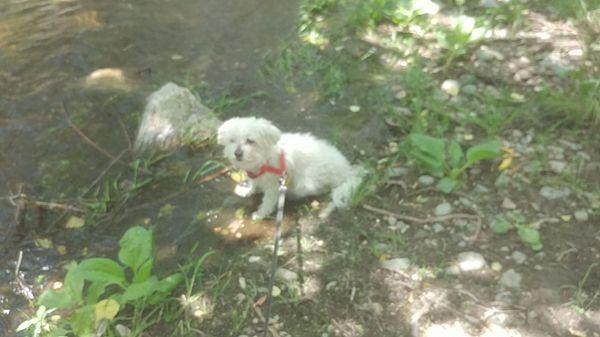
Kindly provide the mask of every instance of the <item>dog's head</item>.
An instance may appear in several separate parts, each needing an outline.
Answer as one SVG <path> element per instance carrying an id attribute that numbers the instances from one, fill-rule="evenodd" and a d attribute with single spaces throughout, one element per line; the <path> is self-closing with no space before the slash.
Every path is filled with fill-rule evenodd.
<path id="1" fill-rule="evenodd" d="M 248 117 L 242 118 L 238 117 L 227 120 L 219 127 L 217 137 L 217 142 L 224 147 L 224 154 L 233 166 L 243 170 L 254 171 L 264 164 L 273 154 L 275 147 L 281 136 L 281 131 L 270 122 L 262 118 Z"/>

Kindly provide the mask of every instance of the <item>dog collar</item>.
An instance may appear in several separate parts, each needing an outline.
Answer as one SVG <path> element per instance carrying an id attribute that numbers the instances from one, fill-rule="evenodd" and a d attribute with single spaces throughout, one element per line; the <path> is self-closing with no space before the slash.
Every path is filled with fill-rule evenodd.
<path id="1" fill-rule="evenodd" d="M 283 151 L 281 151 L 279 157 L 279 166 L 278 168 L 268 165 L 268 162 L 262 165 L 258 173 L 253 173 L 249 171 L 246 171 L 247 176 L 253 179 L 255 179 L 261 176 L 266 173 L 271 173 L 278 176 L 282 177 L 285 175 L 286 167 L 285 156 Z"/>

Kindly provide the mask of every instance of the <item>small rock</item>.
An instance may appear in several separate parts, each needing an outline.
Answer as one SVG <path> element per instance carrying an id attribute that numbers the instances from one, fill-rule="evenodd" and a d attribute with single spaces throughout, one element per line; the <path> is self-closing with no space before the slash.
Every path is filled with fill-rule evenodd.
<path id="1" fill-rule="evenodd" d="M 452 79 L 448 79 L 443 82 L 441 88 L 442 91 L 451 96 L 457 96 L 460 90 L 460 85 L 457 81 Z"/>
<path id="2" fill-rule="evenodd" d="M 275 274 L 275 279 L 284 282 L 292 282 L 298 279 L 298 275 L 294 272 L 290 270 L 282 268 L 278 268 Z"/>
<path id="3" fill-rule="evenodd" d="M 450 203 L 445 202 L 436 206 L 434 210 L 434 214 L 437 216 L 444 216 L 450 214 L 452 211 L 452 207 Z"/>
<path id="4" fill-rule="evenodd" d="M 393 271 L 402 271 L 407 270 L 411 265 L 411 261 L 407 258 L 394 258 L 381 262 L 381 267 L 388 270 Z"/>
<path id="5" fill-rule="evenodd" d="M 428 175 L 423 175 L 418 178 L 418 182 L 422 185 L 424 186 L 428 186 L 432 185 L 435 181 L 436 180 L 432 177 Z"/>
<path id="6" fill-rule="evenodd" d="M 261 257 L 259 256 L 251 256 L 248 258 L 248 262 L 251 263 L 255 263 L 260 261 L 261 259 Z"/>
<path id="7" fill-rule="evenodd" d="M 526 254 L 523 253 L 519 251 L 514 251 L 511 256 L 514 261 L 518 264 L 522 264 L 526 261 L 527 257 Z"/>
<path id="8" fill-rule="evenodd" d="M 504 287 L 509 288 L 519 288 L 521 283 L 522 277 L 522 275 L 517 272 L 513 269 L 510 269 L 505 272 L 502 275 L 499 281 L 499 284 Z"/>
<path id="9" fill-rule="evenodd" d="M 562 173 L 565 169 L 567 165 L 566 162 L 556 160 L 552 160 L 548 162 L 548 165 L 551 171 L 558 174 Z"/>
<path id="10" fill-rule="evenodd" d="M 501 207 L 507 209 L 516 209 L 516 205 L 512 200 L 508 198 L 504 198 L 503 202 L 502 203 Z"/>
<path id="11" fill-rule="evenodd" d="M 552 200 L 560 199 L 568 197 L 570 194 L 570 189 L 566 187 L 559 189 L 547 186 L 543 186 L 545 187 L 542 187 L 539 193 L 541 196 L 547 199 Z"/>
<path id="12" fill-rule="evenodd" d="M 487 264 L 484 258 L 480 253 L 470 251 L 458 254 L 456 261 L 453 265 L 446 269 L 447 274 L 456 275 L 465 272 L 472 272 L 480 270 L 486 268 Z"/>
<path id="13" fill-rule="evenodd" d="M 386 219 L 389 225 L 391 226 L 395 226 L 398 221 L 397 218 L 396 218 L 392 216 L 388 216 Z"/>
<path id="14" fill-rule="evenodd" d="M 531 78 L 532 75 L 530 71 L 526 69 L 520 69 L 515 73 L 514 78 L 517 81 L 525 81 L 530 78 Z"/>
<path id="15" fill-rule="evenodd" d="M 574 216 L 577 221 L 583 222 L 588 221 L 589 217 L 587 211 L 583 209 L 575 211 Z"/>
<path id="16" fill-rule="evenodd" d="M 435 223 L 432 227 L 434 233 L 438 233 L 443 231 L 444 229 L 444 228 L 441 224 L 437 223 Z"/>
<path id="17" fill-rule="evenodd" d="M 501 271 L 503 267 L 502 267 L 501 263 L 497 262 L 492 262 L 491 267 L 492 270 L 497 272 Z"/>

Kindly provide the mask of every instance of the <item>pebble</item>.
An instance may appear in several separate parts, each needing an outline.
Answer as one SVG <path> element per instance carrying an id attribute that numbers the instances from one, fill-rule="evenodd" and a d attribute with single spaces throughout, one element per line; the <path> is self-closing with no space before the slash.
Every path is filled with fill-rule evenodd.
<path id="1" fill-rule="evenodd" d="M 517 272 L 513 269 L 510 269 L 505 272 L 502 275 L 499 281 L 499 284 L 504 287 L 509 288 L 519 288 L 521 284 L 522 279 L 522 275 Z"/>
<path id="2" fill-rule="evenodd" d="M 540 189 L 539 194 L 543 197 L 550 200 L 553 200 L 565 198 L 569 196 L 571 192 L 569 188 L 565 187 L 561 189 L 559 189 L 547 186 L 545 186 Z"/>
<path id="3" fill-rule="evenodd" d="M 531 78 L 532 75 L 530 71 L 526 69 L 520 69 L 515 73 L 514 78 L 517 81 L 525 81 L 530 78 Z"/>
<path id="4" fill-rule="evenodd" d="M 424 186 L 428 186 L 432 185 L 435 181 L 435 179 L 431 176 L 427 175 L 423 175 L 418 178 L 419 185 L 420 184 Z"/>
<path id="5" fill-rule="evenodd" d="M 408 173 L 408 169 L 403 167 L 392 167 L 394 168 L 390 168 L 389 171 L 388 171 L 391 177 L 399 177 L 406 176 Z"/>
<path id="6" fill-rule="evenodd" d="M 438 233 L 443 231 L 444 229 L 444 228 L 441 224 L 437 223 L 435 223 L 432 227 L 434 233 Z"/>
<path id="7" fill-rule="evenodd" d="M 381 267 L 388 270 L 393 271 L 402 271 L 407 270 L 411 265 L 411 261 L 407 258 L 394 258 L 381 262 Z"/>
<path id="8" fill-rule="evenodd" d="M 261 259 L 261 257 L 259 256 L 250 256 L 248 259 L 249 263 L 255 263 L 260 261 Z"/>
<path id="9" fill-rule="evenodd" d="M 558 174 L 562 173 L 565 169 L 567 165 L 566 162 L 562 161 L 554 160 L 552 160 L 548 162 L 549 169 L 553 172 Z"/>
<path id="10" fill-rule="evenodd" d="M 583 222 L 588 221 L 589 217 L 589 216 L 586 210 L 582 209 L 580 210 L 575 211 L 574 216 L 577 221 Z"/>
<path id="11" fill-rule="evenodd" d="M 298 275 L 294 272 L 290 270 L 283 268 L 278 268 L 275 274 L 275 279 L 284 282 L 292 282 L 298 279 Z"/>
<path id="12" fill-rule="evenodd" d="M 459 274 L 463 272 L 472 272 L 486 268 L 487 264 L 483 256 L 479 253 L 471 251 L 463 252 L 458 255 L 454 264 L 446 269 L 447 274 L 455 275 Z"/>
<path id="13" fill-rule="evenodd" d="M 460 85 L 457 81 L 452 79 L 448 79 L 443 82 L 441 86 L 441 90 L 447 94 L 451 96 L 457 96 L 460 90 Z"/>
<path id="14" fill-rule="evenodd" d="M 394 226 L 396 225 L 398 221 L 396 217 L 392 216 L 388 216 L 387 218 L 386 216 L 386 220 L 390 226 Z"/>
<path id="15" fill-rule="evenodd" d="M 514 261 L 518 264 L 522 264 L 526 261 L 527 257 L 526 254 L 523 253 L 519 251 L 514 251 L 511 256 L 513 260 Z"/>
<path id="16" fill-rule="evenodd" d="M 516 209 L 517 206 L 516 205 L 512 200 L 508 198 L 504 198 L 502 203 L 501 207 L 507 209 Z"/>
<path id="17" fill-rule="evenodd" d="M 497 262 L 492 262 L 491 265 L 491 269 L 494 271 L 498 272 L 502 270 L 502 268 L 503 268 L 501 263 Z"/>
<path id="18" fill-rule="evenodd" d="M 452 207 L 450 203 L 445 202 L 436 206 L 434 210 L 434 214 L 437 216 L 444 216 L 450 214 L 452 211 Z"/>

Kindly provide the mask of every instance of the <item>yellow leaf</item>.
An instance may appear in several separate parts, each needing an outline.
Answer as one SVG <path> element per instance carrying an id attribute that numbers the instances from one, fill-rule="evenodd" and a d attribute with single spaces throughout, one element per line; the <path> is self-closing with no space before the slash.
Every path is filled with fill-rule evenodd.
<path id="1" fill-rule="evenodd" d="M 39 238 L 34 240 L 37 247 L 42 248 L 48 249 L 53 247 L 53 243 L 50 239 L 44 238 Z"/>
<path id="2" fill-rule="evenodd" d="M 65 225 L 65 228 L 70 228 L 70 229 L 83 227 L 85 224 L 84 220 L 82 218 L 74 216 L 71 216 Z"/>
<path id="3" fill-rule="evenodd" d="M 112 320 L 116 316 L 119 311 L 119 303 L 112 299 L 105 299 L 95 304 L 95 322 L 96 328 L 103 319 Z"/>
<path id="4" fill-rule="evenodd" d="M 511 166 L 513 158 L 511 157 L 507 157 L 505 158 L 504 158 L 498 168 L 500 171 L 508 169 Z"/>
<path id="5" fill-rule="evenodd" d="M 235 181 L 237 183 L 241 183 L 241 182 L 246 180 L 246 177 L 244 172 L 242 171 L 235 171 L 230 174 L 231 179 Z"/>
<path id="6" fill-rule="evenodd" d="M 561 215 L 560 217 L 563 221 L 568 222 L 572 219 L 572 216 L 570 215 Z"/>

